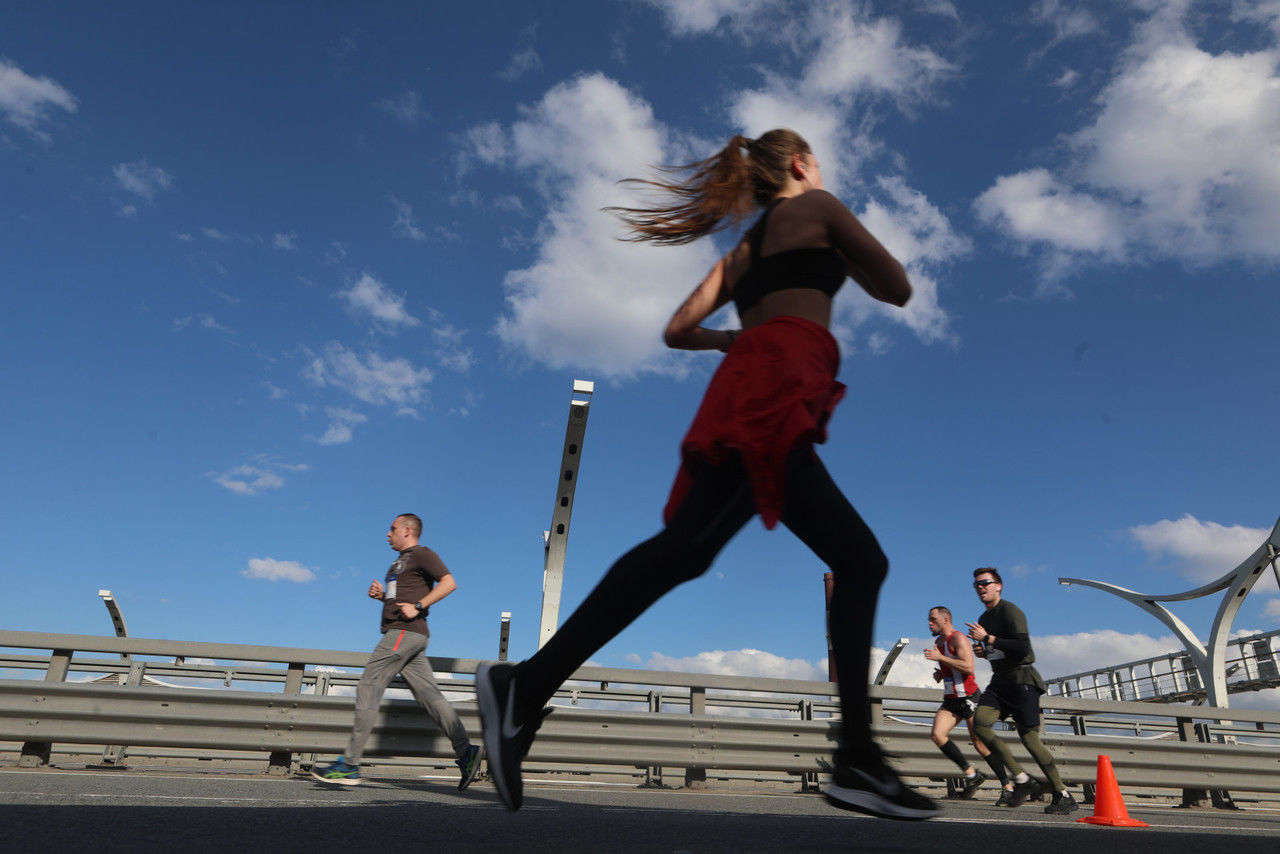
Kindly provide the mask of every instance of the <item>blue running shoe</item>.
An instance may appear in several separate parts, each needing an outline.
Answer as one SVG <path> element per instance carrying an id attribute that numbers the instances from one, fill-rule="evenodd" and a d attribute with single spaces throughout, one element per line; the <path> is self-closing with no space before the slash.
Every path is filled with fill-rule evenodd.
<path id="1" fill-rule="evenodd" d="M 326 783 L 333 783 L 348 786 L 353 786 L 361 783 L 361 778 L 358 766 L 347 765 L 343 758 L 339 757 L 337 761 L 326 765 L 313 766 L 310 775 L 318 781 Z"/>
<path id="2" fill-rule="evenodd" d="M 479 773 L 481 754 L 480 748 L 470 744 L 464 757 L 457 759 L 456 764 L 460 767 L 461 778 L 457 788 L 459 792 L 465 791 L 471 784 Z"/>

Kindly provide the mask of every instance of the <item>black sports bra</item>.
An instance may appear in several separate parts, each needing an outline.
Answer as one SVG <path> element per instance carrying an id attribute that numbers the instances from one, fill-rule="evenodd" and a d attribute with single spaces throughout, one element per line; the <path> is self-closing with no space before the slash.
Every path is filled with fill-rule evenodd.
<path id="1" fill-rule="evenodd" d="M 778 202 L 774 201 L 747 234 L 751 263 L 747 270 L 733 286 L 733 300 L 740 315 L 752 308 L 767 294 L 790 288 L 814 288 L 833 298 L 848 275 L 844 259 L 834 247 L 803 247 L 782 251 L 761 258 L 759 254 L 768 217 Z"/>

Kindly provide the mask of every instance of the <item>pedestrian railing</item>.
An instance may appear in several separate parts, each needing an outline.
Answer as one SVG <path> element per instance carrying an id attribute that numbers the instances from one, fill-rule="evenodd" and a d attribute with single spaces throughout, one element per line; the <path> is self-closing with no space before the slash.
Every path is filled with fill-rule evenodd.
<path id="1" fill-rule="evenodd" d="M 318 754 L 337 754 L 344 748 L 352 722 L 352 691 L 367 653 L 125 638 L 0 631 L 0 676 L 0 705 L 0 739 L 30 767 L 48 763 L 54 745 L 108 746 L 117 762 L 129 751 L 182 751 L 195 756 L 232 752 L 260 756 L 266 769 L 285 774 Z M 808 787 L 825 768 L 840 727 L 834 683 L 585 667 L 556 695 L 557 712 L 547 719 L 529 755 L 529 768 L 615 768 L 660 782 L 662 769 L 683 769 L 687 782 L 738 772 L 794 776 Z M 1123 786 L 1190 791 L 1280 793 L 1280 713 L 1167 704 L 1114 702 L 1045 695 L 1045 741 L 1068 785 L 1092 784 L 1098 754 L 1108 754 Z M 929 724 L 942 696 L 938 690 L 872 686 L 875 737 L 905 776 L 941 780 L 957 773 L 929 739 Z M 410 700 L 385 700 L 366 752 L 368 756 L 453 758 L 449 742 Z M 432 667 L 474 738 L 479 736 L 473 681 L 478 660 L 431 657 Z"/>

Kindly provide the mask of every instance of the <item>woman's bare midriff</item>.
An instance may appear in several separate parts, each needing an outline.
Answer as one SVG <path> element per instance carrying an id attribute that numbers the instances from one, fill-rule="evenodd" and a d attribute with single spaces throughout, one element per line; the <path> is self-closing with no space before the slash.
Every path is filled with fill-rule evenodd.
<path id="1" fill-rule="evenodd" d="M 768 293 L 740 317 L 743 329 L 749 329 L 762 324 L 776 317 L 783 316 L 799 317 L 829 328 L 830 323 L 832 299 L 822 291 L 815 288 L 805 288 L 801 287 L 784 289 Z"/>

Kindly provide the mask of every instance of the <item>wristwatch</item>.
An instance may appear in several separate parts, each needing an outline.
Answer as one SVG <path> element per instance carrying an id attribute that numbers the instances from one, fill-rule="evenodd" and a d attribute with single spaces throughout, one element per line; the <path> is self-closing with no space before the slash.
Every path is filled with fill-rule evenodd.
<path id="1" fill-rule="evenodd" d="M 421 602 L 416 601 L 414 604 L 418 611 L 420 615 L 425 613 L 427 609 Z"/>

